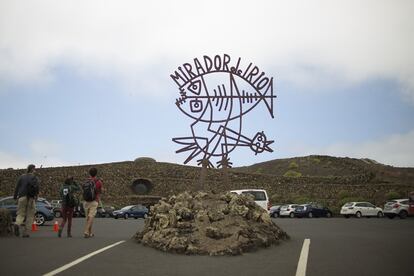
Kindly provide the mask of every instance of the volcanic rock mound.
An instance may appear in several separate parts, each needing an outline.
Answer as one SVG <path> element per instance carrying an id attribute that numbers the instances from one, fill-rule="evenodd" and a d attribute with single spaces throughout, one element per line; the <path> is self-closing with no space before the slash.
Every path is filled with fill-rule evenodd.
<path id="1" fill-rule="evenodd" d="M 9 210 L 0 208 L 0 236 L 7 236 L 12 234 L 12 218 L 11 214 Z"/>
<path id="2" fill-rule="evenodd" d="M 252 251 L 260 247 L 267 247 L 290 237 L 272 221 L 267 212 L 256 204 L 251 196 L 239 195 L 228 193 L 224 195 L 217 195 L 209 193 L 199 192 L 195 194 L 185 192 L 175 196 L 161 200 L 155 205 L 151 207 L 151 214 L 145 221 L 143 232 L 137 232 L 134 237 L 139 243 L 164 251 L 184 254 L 217 255 L 238 255 L 248 251 Z"/>

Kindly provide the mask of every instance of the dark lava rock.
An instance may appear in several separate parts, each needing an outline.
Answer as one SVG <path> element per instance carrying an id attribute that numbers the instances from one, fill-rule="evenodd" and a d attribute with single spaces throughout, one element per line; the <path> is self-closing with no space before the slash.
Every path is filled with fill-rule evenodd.
<path id="1" fill-rule="evenodd" d="M 193 194 L 186 192 L 163 199 L 159 203 L 151 207 L 150 215 L 145 221 L 144 229 L 135 234 L 134 239 L 144 245 L 168 252 L 186 254 L 215 255 L 237 255 L 263 247 L 267 247 L 289 238 L 287 234 L 273 222 L 266 211 L 256 204 L 250 195 L 237 195 L 229 193 L 222 195 L 200 192 Z"/>
<path id="2" fill-rule="evenodd" d="M 12 217 L 10 211 L 6 209 L 2 209 L 1 207 L 0 212 L 0 236 L 7 236 L 12 235 L 12 225 L 13 227 Z"/>

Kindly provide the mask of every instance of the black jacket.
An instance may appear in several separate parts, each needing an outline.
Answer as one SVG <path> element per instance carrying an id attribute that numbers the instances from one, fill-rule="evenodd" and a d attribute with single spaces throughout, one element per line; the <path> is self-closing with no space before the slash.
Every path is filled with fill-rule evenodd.
<path id="1" fill-rule="evenodd" d="M 27 187 L 29 183 L 33 181 L 38 185 L 38 180 L 36 176 L 32 174 L 28 173 L 20 176 L 17 182 L 14 193 L 14 199 L 16 199 L 22 197 L 27 196 Z"/>

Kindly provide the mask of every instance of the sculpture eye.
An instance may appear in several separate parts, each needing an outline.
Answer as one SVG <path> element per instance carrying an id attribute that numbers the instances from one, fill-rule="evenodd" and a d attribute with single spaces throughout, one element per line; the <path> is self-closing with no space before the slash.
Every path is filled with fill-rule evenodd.
<path id="1" fill-rule="evenodd" d="M 199 80 L 192 82 L 188 85 L 187 89 L 191 92 L 197 95 L 199 95 L 201 91 L 201 81 Z"/>
<path id="2" fill-rule="evenodd" d="M 202 111 L 203 107 L 203 102 L 200 100 L 194 99 L 196 100 L 191 100 L 190 103 L 191 112 L 193 112 L 197 113 Z"/>

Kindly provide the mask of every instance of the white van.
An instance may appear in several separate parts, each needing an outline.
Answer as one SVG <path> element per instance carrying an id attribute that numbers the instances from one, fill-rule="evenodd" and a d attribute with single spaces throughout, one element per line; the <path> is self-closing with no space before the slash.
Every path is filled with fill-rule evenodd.
<path id="1" fill-rule="evenodd" d="M 229 192 L 241 195 L 239 194 L 250 194 L 254 196 L 255 203 L 257 204 L 264 209 L 268 211 L 269 211 L 270 207 L 270 204 L 268 196 L 266 190 L 260 189 L 243 189 L 241 190 L 233 190 Z"/>

